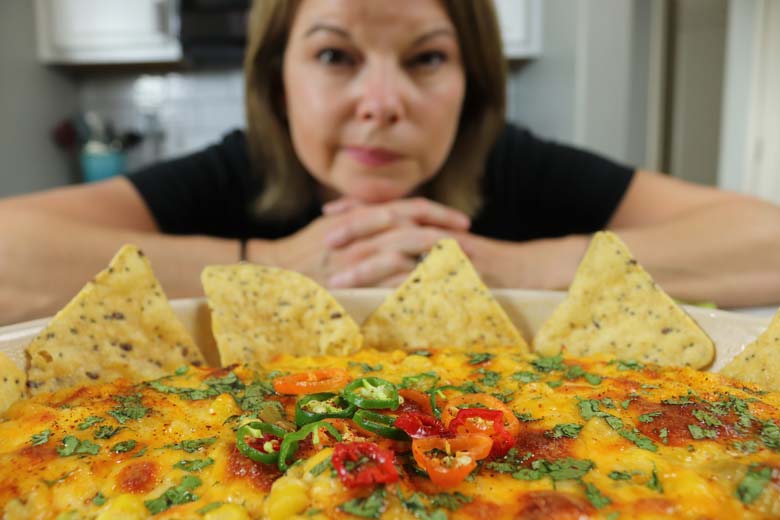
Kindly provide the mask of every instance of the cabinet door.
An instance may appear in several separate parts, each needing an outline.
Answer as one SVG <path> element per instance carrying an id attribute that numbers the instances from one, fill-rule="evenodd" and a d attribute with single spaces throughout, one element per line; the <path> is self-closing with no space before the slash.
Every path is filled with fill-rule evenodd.
<path id="1" fill-rule="evenodd" d="M 177 34 L 176 0 L 36 0 L 40 53 L 42 58 L 47 61 L 71 63 L 117 63 L 137 61 L 172 61 L 181 57 Z"/>
<path id="2" fill-rule="evenodd" d="M 542 0 L 494 0 L 501 29 L 505 55 L 509 58 L 531 58 L 539 55 L 541 51 Z"/>

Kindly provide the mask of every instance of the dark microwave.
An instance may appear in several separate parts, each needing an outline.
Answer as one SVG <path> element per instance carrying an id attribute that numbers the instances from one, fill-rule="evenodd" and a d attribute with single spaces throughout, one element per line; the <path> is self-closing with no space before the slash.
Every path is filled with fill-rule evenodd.
<path id="1" fill-rule="evenodd" d="M 195 66 L 234 66 L 242 63 L 247 36 L 246 26 L 251 0 L 179 0 L 180 37 L 184 61 Z"/>

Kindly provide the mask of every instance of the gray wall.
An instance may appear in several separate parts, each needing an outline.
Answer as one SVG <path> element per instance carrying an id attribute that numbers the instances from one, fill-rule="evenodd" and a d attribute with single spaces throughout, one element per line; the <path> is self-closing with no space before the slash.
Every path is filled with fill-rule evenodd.
<path id="1" fill-rule="evenodd" d="M 541 58 L 525 64 L 514 64 L 510 74 L 509 91 L 509 118 L 529 127 L 539 135 L 599 152 L 616 160 L 639 166 L 646 162 L 645 155 L 649 58 L 650 18 L 646 3 L 639 0 L 544 0 L 543 5 L 543 46 Z"/>
<path id="2" fill-rule="evenodd" d="M 73 180 L 67 154 L 57 148 L 49 137 L 51 128 L 59 121 L 77 111 L 78 101 L 77 85 L 59 72 L 45 68 L 37 62 L 33 5 L 32 0 L 1 0 L 0 5 L 0 197 L 33 191 L 69 183 Z"/>

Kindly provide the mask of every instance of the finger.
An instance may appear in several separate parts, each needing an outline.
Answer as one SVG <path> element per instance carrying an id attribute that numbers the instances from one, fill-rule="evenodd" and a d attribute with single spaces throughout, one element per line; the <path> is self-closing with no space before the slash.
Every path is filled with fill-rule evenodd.
<path id="1" fill-rule="evenodd" d="M 471 223 L 469 216 L 460 211 L 421 197 L 399 200 L 387 204 L 393 213 L 404 219 L 410 220 L 422 225 L 427 225 L 456 230 L 465 230 L 469 228 Z"/>
<path id="2" fill-rule="evenodd" d="M 396 288 L 400 286 L 408 278 L 412 271 L 409 271 L 395 275 L 386 279 L 382 281 L 377 284 L 378 287 L 392 288 Z"/>
<path id="3" fill-rule="evenodd" d="M 327 203 L 323 206 L 322 211 L 324 215 L 335 215 L 347 212 L 352 209 L 363 205 L 363 203 L 357 199 L 349 197 L 342 197 L 338 199 Z"/>
<path id="4" fill-rule="evenodd" d="M 410 257 L 420 257 L 428 253 L 436 243 L 445 238 L 454 238 L 457 240 L 459 235 L 463 235 L 463 233 L 454 233 L 450 230 L 427 226 L 423 227 L 418 226 L 416 227 L 405 227 L 391 230 L 381 234 L 371 241 L 371 247 L 375 250 L 394 250 Z"/>
<path id="5" fill-rule="evenodd" d="M 400 220 L 387 206 L 382 206 L 359 208 L 342 217 L 342 223 L 326 234 L 324 239 L 325 247 L 336 248 L 344 246 L 356 240 L 370 236 L 390 228 Z"/>
<path id="6" fill-rule="evenodd" d="M 336 274 L 328 279 L 328 287 L 333 288 L 368 287 L 375 286 L 380 282 L 397 274 L 410 272 L 416 265 L 413 259 L 398 253 L 386 253 L 377 255 L 358 264 L 353 268 Z"/>

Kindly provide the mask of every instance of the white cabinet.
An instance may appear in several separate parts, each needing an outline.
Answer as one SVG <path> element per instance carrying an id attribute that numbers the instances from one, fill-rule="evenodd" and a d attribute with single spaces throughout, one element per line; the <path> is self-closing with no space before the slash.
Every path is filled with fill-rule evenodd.
<path id="1" fill-rule="evenodd" d="M 35 0 L 37 40 L 39 59 L 48 63 L 77 64 L 175 62 L 181 58 L 181 48 L 178 38 L 178 23 L 177 0 Z"/>
<path id="2" fill-rule="evenodd" d="M 542 41 L 542 0 L 494 0 L 497 9 L 504 47 L 504 52 L 507 58 L 518 59 L 537 57 L 541 53 Z"/>

